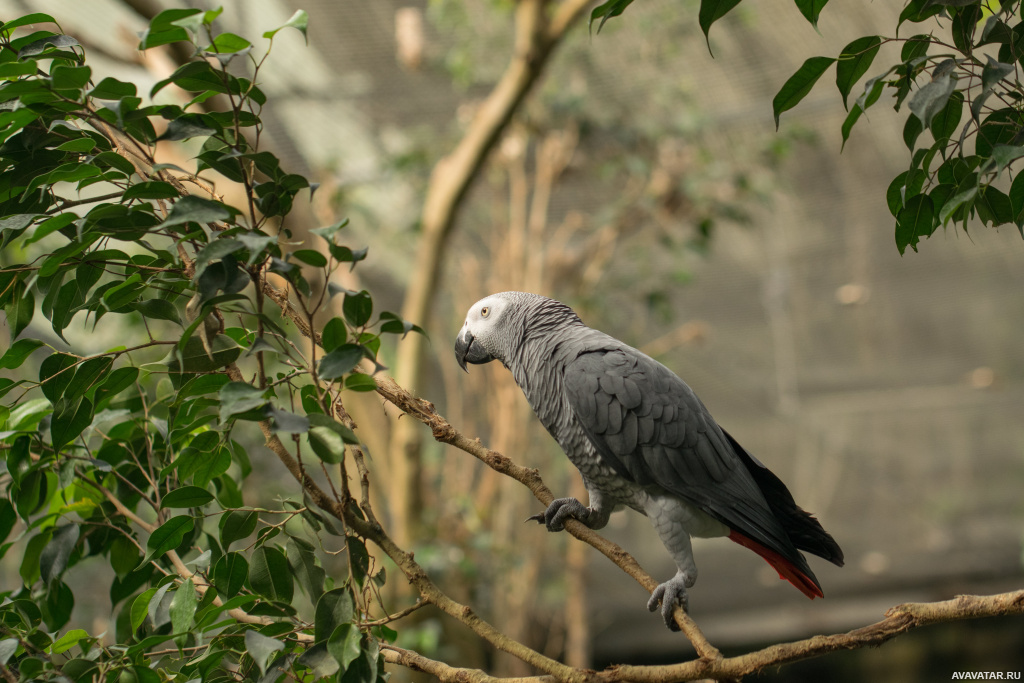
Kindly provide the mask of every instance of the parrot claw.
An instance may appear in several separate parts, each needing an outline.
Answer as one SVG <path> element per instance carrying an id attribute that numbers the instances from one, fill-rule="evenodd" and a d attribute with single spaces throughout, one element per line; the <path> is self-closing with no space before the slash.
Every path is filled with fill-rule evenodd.
<path id="1" fill-rule="evenodd" d="M 673 631 L 681 630 L 674 618 L 674 610 L 677 605 L 681 607 L 685 613 L 688 609 L 688 600 L 687 589 L 695 584 L 696 577 L 684 572 L 679 572 L 671 579 L 657 586 L 652 593 L 647 605 L 649 611 L 653 612 L 657 611 L 659 602 L 661 603 L 661 613 L 667 627 Z"/>
<path id="2" fill-rule="evenodd" d="M 545 525 L 549 531 L 554 532 L 564 530 L 564 522 L 568 519 L 575 519 L 588 526 L 592 510 L 584 506 L 574 498 L 560 498 L 554 500 L 543 513 L 539 513 L 530 517 L 525 521 L 536 521 Z"/>

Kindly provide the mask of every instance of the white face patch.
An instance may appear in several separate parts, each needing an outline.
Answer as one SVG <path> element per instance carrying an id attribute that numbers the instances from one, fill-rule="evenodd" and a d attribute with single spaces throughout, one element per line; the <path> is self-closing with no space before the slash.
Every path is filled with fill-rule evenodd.
<path id="1" fill-rule="evenodd" d="M 491 295 L 475 303 L 469 310 L 465 323 L 464 330 L 470 332 L 474 337 L 481 338 L 486 337 L 488 331 L 496 322 L 509 302 L 502 298 Z"/>

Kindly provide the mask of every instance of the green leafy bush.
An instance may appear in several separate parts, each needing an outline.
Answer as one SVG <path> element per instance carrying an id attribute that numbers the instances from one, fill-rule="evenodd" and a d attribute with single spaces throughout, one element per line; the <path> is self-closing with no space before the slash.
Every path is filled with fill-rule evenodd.
<path id="1" fill-rule="evenodd" d="M 296 244 L 285 225 L 291 208 L 316 190 L 305 177 L 285 171 L 274 155 L 259 148 L 265 96 L 257 81 L 278 30 L 306 28 L 306 13 L 298 11 L 284 26 L 265 33 L 264 55 L 244 37 L 211 30 L 218 12 L 183 9 L 161 12 L 141 37 L 140 50 L 186 40 L 196 56 L 144 94 L 132 83 L 93 73 L 81 46 L 48 15 L 34 14 L 0 25 L 0 295 L 11 343 L 0 355 L 0 413 L 0 556 L 19 550 L 21 586 L 0 592 L 0 665 L 7 680 L 275 680 L 286 673 L 300 680 L 376 681 L 384 671 L 378 642 L 395 637 L 384 620 L 369 624 L 367 614 L 385 574 L 370 564 L 363 540 L 298 493 L 271 509 L 253 507 L 242 494 L 251 468 L 244 441 L 287 438 L 297 456 L 298 475 L 343 463 L 345 447 L 359 442 L 337 400 L 342 390 L 371 391 L 376 384 L 358 365 L 374 366 L 382 335 L 420 330 L 386 311 L 375 317 L 370 293 L 311 285 L 311 272 L 323 283 L 337 267 L 355 267 L 368 252 L 340 244 L 346 220 L 312 231 L 309 244 Z M 67 628 L 76 599 L 69 577 L 80 571 L 112 577 L 106 590 L 117 614 L 114 634 Z M 195 172 L 158 161 L 157 143 L 187 140 L 197 147 Z M 340 312 L 317 334 L 313 320 L 340 296 Z M 242 206 L 232 206 L 219 192 L 232 183 L 241 187 Z M 190 96 L 179 104 L 165 95 L 172 84 Z M 114 330 L 118 344 L 112 348 L 92 348 Z M 344 471 L 338 501 L 351 503 Z M 323 346 L 300 341 L 294 327 Z"/>

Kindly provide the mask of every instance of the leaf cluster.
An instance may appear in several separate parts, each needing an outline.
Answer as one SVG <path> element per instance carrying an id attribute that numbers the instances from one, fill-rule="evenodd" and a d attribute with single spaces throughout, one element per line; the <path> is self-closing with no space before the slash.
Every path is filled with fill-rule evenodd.
<path id="1" fill-rule="evenodd" d="M 372 391 L 375 381 L 358 366 L 376 367 L 382 335 L 423 331 L 391 313 L 375 314 L 370 293 L 316 285 L 342 266 L 354 268 L 368 253 L 340 243 L 347 220 L 315 230 L 306 243 L 295 242 L 285 222 L 295 202 L 316 190 L 306 177 L 285 171 L 276 156 L 259 148 L 266 97 L 257 81 L 276 34 L 285 28 L 306 32 L 307 15 L 300 10 L 283 26 L 265 33 L 264 54 L 242 36 L 213 30 L 219 10 L 174 9 L 157 15 L 140 37 L 140 50 L 184 40 L 196 56 L 143 95 L 133 83 L 94 74 L 82 47 L 49 15 L 34 13 L 0 25 L 0 295 L 11 343 L 0 356 L 0 434 L 0 556 L 19 551 L 21 586 L 0 591 L 0 669 L 7 680 L 276 680 L 282 678 L 374 683 L 384 674 L 379 644 L 396 636 L 383 622 L 368 623 L 385 571 L 372 566 L 363 539 L 301 498 L 282 500 L 277 510 L 255 507 L 243 492 L 251 469 L 243 424 L 257 422 L 291 438 L 312 467 L 341 466 L 342 496 L 348 496 L 343 462 L 346 448 L 360 440 L 335 406 L 342 390 Z M 115 577 L 107 590 L 116 618 L 110 637 L 71 627 L 76 596 L 67 576 L 86 570 L 90 560 L 107 564 Z M 323 353 L 300 350 L 283 309 L 311 325 L 338 298 L 340 312 L 322 328 Z M 156 144 L 188 140 L 200 144 L 192 170 L 159 161 Z M 217 182 L 239 184 L 246 203 L 235 207 L 218 191 Z M 114 329 L 123 343 L 98 351 L 89 341 Z M 170 84 L 189 94 L 187 103 L 167 98 Z"/>

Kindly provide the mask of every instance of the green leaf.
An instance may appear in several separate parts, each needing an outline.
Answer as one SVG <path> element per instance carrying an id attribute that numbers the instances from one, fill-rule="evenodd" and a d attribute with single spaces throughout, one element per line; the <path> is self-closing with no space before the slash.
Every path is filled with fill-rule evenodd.
<path id="1" fill-rule="evenodd" d="M 197 255 L 195 261 L 195 272 L 197 276 L 202 274 L 208 263 L 222 259 L 229 254 L 233 254 L 245 248 L 244 242 L 235 239 L 221 238 L 213 241 L 206 245 Z"/>
<path id="2" fill-rule="evenodd" d="M 851 42 L 841 51 L 837 65 L 836 80 L 837 86 L 843 98 L 845 108 L 847 104 L 847 98 L 853 87 L 869 68 L 881 46 L 881 39 L 878 35 L 859 38 Z M 812 23 L 816 25 L 816 15 Z"/>
<path id="3" fill-rule="evenodd" d="M 285 646 L 283 642 L 277 640 L 263 635 L 254 630 L 246 630 L 244 639 L 247 652 L 260 669 L 261 674 L 265 674 L 269 659 L 276 653 L 284 650 Z"/>
<path id="4" fill-rule="evenodd" d="M 132 309 L 142 314 L 144 318 L 170 321 L 180 325 L 181 323 L 177 308 L 171 302 L 164 299 L 146 299 L 148 300 L 137 301 L 131 304 Z"/>
<path id="5" fill-rule="evenodd" d="M 131 185 L 124 193 L 122 197 L 122 201 L 126 201 L 134 199 L 172 199 L 180 196 L 180 194 L 170 183 L 162 181 L 146 181 Z"/>
<path id="6" fill-rule="evenodd" d="M 197 114 L 184 114 L 171 120 L 168 124 L 166 131 L 158 137 L 158 141 L 179 141 L 199 137 L 206 137 L 221 133 L 222 129 L 210 116 Z"/>
<path id="7" fill-rule="evenodd" d="M 81 397 L 70 400 L 63 396 L 54 405 L 54 411 L 51 418 L 50 434 L 53 448 L 58 451 L 78 437 L 92 421 L 93 415 L 93 405 L 88 399 Z"/>
<path id="8" fill-rule="evenodd" d="M 299 539 L 291 537 L 286 544 L 288 563 L 300 586 L 314 605 L 323 593 L 326 574 L 325 570 L 316 564 L 316 554 L 313 546 Z"/>
<path id="9" fill-rule="evenodd" d="M 184 486 L 167 493 L 161 500 L 161 508 L 186 508 L 201 507 L 214 499 L 214 496 L 208 490 L 195 486 Z"/>
<path id="10" fill-rule="evenodd" d="M 85 639 L 89 639 L 89 635 L 84 629 L 72 629 L 63 636 L 54 642 L 48 649 L 50 654 L 59 654 L 71 649 L 81 641 Z"/>
<path id="11" fill-rule="evenodd" d="M 324 326 L 321 335 L 321 341 L 324 351 L 328 353 L 332 352 L 347 341 L 347 328 L 344 320 L 338 317 L 334 317 L 327 322 Z"/>
<path id="12" fill-rule="evenodd" d="M 327 591 L 317 600 L 314 619 L 314 632 L 315 642 L 325 642 L 331 637 L 339 625 L 352 622 L 355 616 L 355 609 L 351 590 L 346 586 Z"/>
<path id="13" fill-rule="evenodd" d="M 217 34 L 212 43 L 203 49 L 204 52 L 228 55 L 242 54 L 246 53 L 252 49 L 252 44 L 246 39 L 233 33 L 227 32 Z"/>
<path id="14" fill-rule="evenodd" d="M 111 77 L 105 77 L 94 87 L 85 93 L 94 98 L 104 100 L 119 100 L 124 97 L 133 97 L 137 96 L 137 90 L 135 84 L 121 81 Z"/>
<path id="15" fill-rule="evenodd" d="M 906 119 L 903 131 L 903 140 L 908 149 L 912 152 L 914 151 L 916 142 L 924 128 L 923 124 L 920 119 L 914 116 L 911 116 Z"/>
<path id="16" fill-rule="evenodd" d="M 30 13 L 6 22 L 0 28 L 8 37 L 14 28 L 40 23 L 52 23 L 56 25 L 57 22 L 51 15 L 43 13 Z"/>
<path id="17" fill-rule="evenodd" d="M 197 599 L 195 587 L 192 579 L 188 577 L 175 591 L 169 607 L 169 610 L 173 633 L 182 634 L 189 630 L 197 607 Z"/>
<path id="18" fill-rule="evenodd" d="M 903 208 L 898 214 L 895 234 L 897 247 L 902 256 L 907 246 L 912 247 L 916 253 L 920 236 L 930 235 L 934 229 L 935 211 L 931 198 L 927 195 L 917 194 L 907 199 Z"/>
<path id="19" fill-rule="evenodd" d="M 180 515 L 171 518 L 165 522 L 152 533 L 147 543 L 149 553 L 146 560 L 147 562 L 162 556 L 167 552 L 176 548 L 181 544 L 187 534 L 191 533 L 194 528 L 194 519 L 189 515 Z"/>
<path id="20" fill-rule="evenodd" d="M 785 83 L 773 99 L 773 109 L 776 126 L 778 130 L 780 116 L 784 112 L 796 106 L 810 91 L 831 64 L 838 61 L 834 58 L 826 57 L 813 57 L 806 60 L 793 76 Z"/>
<path id="21" fill-rule="evenodd" d="M 1008 194 L 1011 205 L 1013 220 L 1021 232 L 1022 238 L 1024 238 L 1024 173 L 1018 173 L 1013 180 L 1010 190 Z"/>
<path id="22" fill-rule="evenodd" d="M 285 28 L 294 28 L 302 33 L 302 34 L 308 45 L 308 37 L 307 33 L 309 17 L 306 11 L 300 9 L 295 12 L 286 22 L 279 27 L 273 30 L 264 33 L 263 37 L 267 39 L 273 39 L 278 32 Z"/>
<path id="23" fill-rule="evenodd" d="M 18 51 L 18 60 L 41 55 L 52 48 L 58 50 L 69 47 L 79 46 L 79 42 L 71 36 L 67 35 L 57 35 L 52 34 L 27 44 Z"/>
<path id="24" fill-rule="evenodd" d="M 69 524 L 56 529 L 40 554 L 40 577 L 48 587 L 58 580 L 68 566 L 69 559 L 79 539 L 80 531 L 78 524 Z"/>
<path id="25" fill-rule="evenodd" d="M 241 553 L 229 552 L 222 556 L 216 563 L 213 573 L 213 582 L 219 594 L 227 598 L 235 596 L 243 587 L 248 576 L 249 568 L 248 562 Z"/>
<path id="26" fill-rule="evenodd" d="M 709 32 L 712 24 L 720 19 L 738 4 L 740 0 L 701 0 L 698 17 L 699 25 L 705 36 L 708 47 L 710 52 L 710 43 Z"/>
<path id="27" fill-rule="evenodd" d="M 235 341 L 224 335 L 218 335 L 211 340 L 212 359 L 208 356 L 200 338 L 192 335 L 187 341 L 179 359 L 177 349 L 172 350 L 169 355 L 160 363 L 173 373 L 203 373 L 215 371 L 233 362 L 240 356 L 242 349 Z"/>
<path id="28" fill-rule="evenodd" d="M 92 73 L 90 66 L 78 66 L 76 67 L 61 65 L 52 68 L 51 73 L 51 77 L 54 89 L 58 90 L 81 89 L 87 85 L 91 78 Z"/>
<path id="29" fill-rule="evenodd" d="M 954 91 L 943 108 L 933 117 L 930 127 L 933 137 L 937 141 L 948 140 L 956 132 L 962 117 L 964 101 L 964 94 L 960 91 Z"/>
<path id="30" fill-rule="evenodd" d="M 979 219 L 985 224 L 993 226 L 998 226 L 1013 222 L 1012 205 L 1007 195 L 994 186 L 989 185 L 980 192 L 974 206 L 977 210 Z"/>
<path id="31" fill-rule="evenodd" d="M 234 216 L 238 214 L 238 210 L 223 203 L 193 195 L 189 195 L 177 201 L 171 211 L 167 219 L 159 225 L 164 228 L 191 222 L 201 224 L 233 221 Z"/>
<path id="32" fill-rule="evenodd" d="M 1024 146 L 997 144 L 992 148 L 991 157 L 992 161 L 995 165 L 997 176 L 1008 166 L 1018 159 L 1024 156 Z M 2 362 L 0 362 L 0 367 L 2 367 Z"/>
<path id="33" fill-rule="evenodd" d="M 118 577 L 123 578 L 138 567 L 141 559 L 141 555 L 135 544 L 128 538 L 124 536 L 117 536 L 111 543 L 109 553 L 110 563 Z"/>
<path id="34" fill-rule="evenodd" d="M 931 125 L 932 120 L 946 105 L 955 88 L 956 82 L 950 74 L 946 73 L 934 79 L 920 88 L 910 100 L 909 105 L 910 109 L 921 121 L 927 127 Z"/>
<path id="35" fill-rule="evenodd" d="M 291 433 L 304 433 L 308 432 L 310 425 L 309 420 L 305 417 L 286 411 L 276 408 L 272 404 L 268 404 L 265 415 L 273 421 L 273 431 L 277 431 Z"/>
<path id="36" fill-rule="evenodd" d="M 938 219 L 940 224 L 945 225 L 951 216 L 964 205 L 972 202 L 977 194 L 979 189 L 976 184 L 963 189 L 949 198 L 940 209 Z"/>
<path id="37" fill-rule="evenodd" d="M 31 353 L 43 345 L 43 342 L 35 339 L 20 339 L 13 344 L 0 358 L 0 369 L 14 369 L 20 367 L 23 362 L 28 358 Z"/>
<path id="38" fill-rule="evenodd" d="M 345 378 L 345 389 L 361 392 L 371 392 L 376 390 L 377 386 L 376 382 L 372 376 L 365 374 L 355 373 Z"/>
<path id="39" fill-rule="evenodd" d="M 19 281 L 14 286 L 14 294 L 4 307 L 7 324 L 10 328 L 10 340 L 16 339 L 32 320 L 35 309 L 35 300 L 32 292 L 26 288 L 24 283 Z"/>
<path id="40" fill-rule="evenodd" d="M 613 17 L 621 15 L 626 8 L 634 1 L 632 0 L 607 0 L 592 10 L 588 23 L 588 30 L 592 31 L 594 20 L 601 19 L 597 29 L 599 33 L 607 20 Z"/>
<path id="41" fill-rule="evenodd" d="M 821 11 L 829 0 L 795 0 L 795 3 L 802 14 L 813 27 L 817 30 L 818 19 Z"/>
<path id="42" fill-rule="evenodd" d="M 223 386 L 219 393 L 220 405 L 220 420 L 225 423 L 230 417 L 260 408 L 268 403 L 268 399 L 264 397 L 265 390 L 240 382 L 231 382 Z"/>
<path id="43" fill-rule="evenodd" d="M 307 249 L 293 251 L 292 256 L 297 259 L 308 265 L 316 267 L 326 267 L 328 262 L 326 257 L 318 251 Z"/>
<path id="44" fill-rule="evenodd" d="M 56 215 L 40 223 L 33 232 L 32 236 L 24 240 L 23 245 L 27 246 L 40 240 L 47 236 L 72 224 L 79 216 L 69 212 Z"/>
<path id="45" fill-rule="evenodd" d="M 364 357 L 364 348 L 356 344 L 347 343 L 339 346 L 324 356 L 319 365 L 319 374 L 322 379 L 329 380 L 335 380 L 352 371 Z"/>
<path id="46" fill-rule="evenodd" d="M 251 510 L 233 510 L 223 516 L 220 523 L 220 542 L 226 550 L 233 542 L 247 538 L 254 532 L 258 521 L 258 514 Z"/>
<path id="47" fill-rule="evenodd" d="M 254 592 L 274 601 L 291 602 L 293 594 L 293 580 L 285 555 L 276 547 L 260 546 L 253 553 L 250 559 L 249 572 L 249 582 Z"/>
<path id="48" fill-rule="evenodd" d="M 92 387 L 105 380 L 113 363 L 113 358 L 109 356 L 103 356 L 89 359 L 79 364 L 70 385 L 62 395 L 65 400 L 71 401 L 88 394 Z"/>
<path id="49" fill-rule="evenodd" d="M 318 680 L 323 678 L 332 677 L 339 671 L 339 666 L 336 660 L 328 651 L 326 643 L 319 643 L 308 649 L 296 660 L 298 664 L 311 669 L 314 677 Z M 16 646 L 18 641 L 14 641 Z"/>
<path id="50" fill-rule="evenodd" d="M 351 623 L 343 623 L 338 625 L 330 637 L 327 644 L 328 650 L 338 663 L 342 671 L 346 670 L 353 661 L 361 655 L 361 634 L 357 626 Z"/>
<path id="51" fill-rule="evenodd" d="M 348 323 L 354 327 L 361 327 L 367 324 L 372 314 L 372 300 L 370 294 L 365 290 L 358 292 L 346 292 L 343 304 L 343 313 Z"/>

